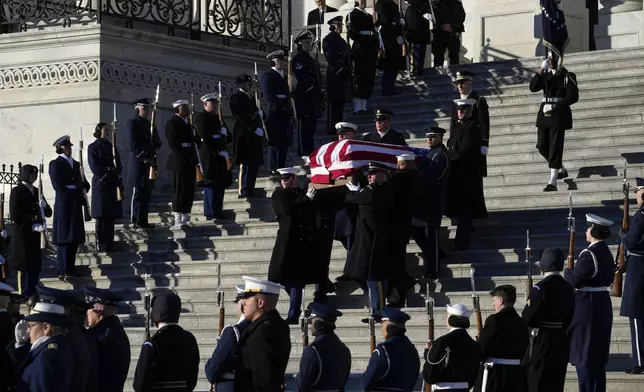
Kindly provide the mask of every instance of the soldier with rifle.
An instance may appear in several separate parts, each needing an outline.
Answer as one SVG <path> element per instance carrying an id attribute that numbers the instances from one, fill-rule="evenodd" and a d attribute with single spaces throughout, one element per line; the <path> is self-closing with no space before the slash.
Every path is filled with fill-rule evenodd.
<path id="1" fill-rule="evenodd" d="M 162 147 L 162 143 L 159 137 L 156 127 L 156 108 L 159 97 L 159 86 L 157 86 L 157 93 L 154 103 L 148 98 L 141 98 L 133 103 L 137 115 L 128 121 L 126 126 L 131 154 L 129 159 L 128 176 L 132 189 L 131 212 L 131 223 L 135 229 L 146 229 L 155 227 L 148 222 L 149 205 L 157 169 L 156 151 Z M 147 118 L 151 116 L 151 120 Z"/>
<path id="2" fill-rule="evenodd" d="M 480 297 L 476 292 L 474 271 L 473 267 L 470 271 L 470 276 L 471 288 L 472 292 L 471 295 L 473 303 L 473 310 L 475 314 L 477 331 L 476 338 L 478 340 L 481 334 L 482 328 L 482 316 L 480 306 Z"/>
<path id="3" fill-rule="evenodd" d="M 605 367 L 608 363 L 613 319 L 612 305 L 609 293 L 609 287 L 613 279 L 615 268 L 614 258 L 605 240 L 609 238 L 611 234 L 610 226 L 614 223 L 609 220 L 592 214 L 586 214 L 586 239 L 590 245 L 580 252 L 577 262 L 573 268 L 565 268 L 564 277 L 575 290 L 575 300 L 574 315 L 567 333 L 570 340 L 570 363 L 576 367 L 580 392 L 606 391 L 606 371 Z"/>
<path id="4" fill-rule="evenodd" d="M 425 305 L 427 314 L 428 332 L 427 346 L 426 349 L 428 353 L 431 349 L 435 338 L 434 310 L 434 299 L 430 295 L 429 283 L 426 283 Z M 431 384 L 427 383 L 423 381 L 424 387 L 424 392 L 431 392 Z"/>
<path id="5" fill-rule="evenodd" d="M 636 177 L 636 197 L 638 205 L 638 209 L 631 218 L 630 227 L 622 236 L 621 247 L 626 255 L 625 263 L 621 265 L 619 272 L 626 272 L 620 312 L 620 316 L 628 317 L 630 323 L 633 358 L 636 364 L 631 368 L 627 369 L 628 374 L 644 374 L 644 338 L 642 334 L 644 330 L 644 307 L 641 300 L 644 296 L 644 240 L 644 185 L 644 179 Z"/>
<path id="6" fill-rule="evenodd" d="M 337 16 L 328 21 L 330 33 L 322 40 L 322 50 L 328 64 L 326 73 L 327 107 L 327 131 L 329 135 L 336 134 L 336 125 L 343 120 L 344 104 L 351 101 L 353 77 L 352 73 L 351 54 L 349 46 L 342 36 L 343 21 L 341 16 Z"/>
<path id="7" fill-rule="evenodd" d="M 72 158 L 72 144 L 69 136 L 65 135 L 57 139 L 54 144 L 58 158 L 49 162 L 49 176 L 56 195 L 54 206 L 52 241 L 56 246 L 57 274 L 60 281 L 67 281 L 69 277 L 78 276 L 74 269 L 75 258 L 79 245 L 85 242 L 85 229 L 83 217 L 83 208 L 86 207 L 84 193 L 90 189 L 90 184 L 85 180 L 81 172 L 81 164 Z"/>
<path id="8" fill-rule="evenodd" d="M 625 259 L 626 254 L 623 247 L 620 242 L 618 248 L 616 262 L 617 263 L 615 274 L 611 287 L 611 296 L 616 297 L 621 297 L 623 290 L 623 277 L 625 269 Z M 630 185 L 627 179 L 627 162 L 625 158 L 624 161 L 622 185 L 623 199 L 623 213 L 620 231 L 619 232 L 620 237 L 623 237 L 629 228 L 629 220 L 630 216 L 629 214 L 630 200 L 629 196 L 630 190 Z"/>
<path id="9" fill-rule="evenodd" d="M 23 165 L 20 169 L 20 181 L 11 191 L 9 203 L 10 218 L 14 225 L 12 236 L 11 269 L 18 272 L 18 291 L 24 301 L 36 293 L 36 288 L 38 284 L 42 265 L 42 256 L 41 239 L 45 231 L 46 224 L 44 218 L 52 216 L 52 210 L 46 201 L 41 195 L 41 188 L 33 186 L 39 175 L 39 169 L 32 165 Z M 42 177 L 42 171 L 39 176 Z"/>

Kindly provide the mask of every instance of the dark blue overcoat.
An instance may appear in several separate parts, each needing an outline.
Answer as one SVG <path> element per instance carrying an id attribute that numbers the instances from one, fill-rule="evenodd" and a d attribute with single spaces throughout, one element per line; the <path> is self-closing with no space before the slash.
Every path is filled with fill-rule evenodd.
<path id="1" fill-rule="evenodd" d="M 335 333 L 323 331 L 318 331 L 318 334 L 313 342 L 303 350 L 299 371 L 295 379 L 295 392 L 323 391 L 343 391 L 350 374 L 351 366 L 351 355 L 350 351 L 347 347 L 338 337 Z"/>
<path id="2" fill-rule="evenodd" d="M 152 137 L 150 133 L 150 120 L 149 120 L 138 115 L 128 121 L 126 125 L 127 135 L 128 133 L 131 155 L 129 160 L 128 173 L 128 184 L 132 187 L 143 188 L 155 185 L 149 179 L 149 174 L 150 166 L 148 160 L 153 158 L 156 150 L 161 148 L 162 144 L 155 126 L 154 137 L 154 150 L 152 146 Z"/>
<path id="3" fill-rule="evenodd" d="M 54 211 L 52 231 L 52 242 L 57 245 L 70 244 L 80 244 L 85 242 L 85 235 L 83 209 L 83 199 L 82 188 L 84 187 L 86 191 L 90 190 L 89 182 L 81 180 L 80 163 L 73 159 L 73 168 L 65 158 L 60 156 L 49 163 L 49 174 L 52 184 L 52 186 L 56 193 L 54 207 Z"/>
<path id="4" fill-rule="evenodd" d="M 384 342 L 377 345 L 376 349 L 372 354 L 366 370 L 362 375 L 362 390 L 368 392 L 374 390 L 379 391 L 388 390 L 392 391 L 409 392 L 413 391 L 417 380 L 420 369 L 420 361 L 417 349 L 407 336 L 402 335 L 388 336 Z"/>
<path id="5" fill-rule="evenodd" d="M 119 154 L 116 150 L 116 165 L 115 167 L 112 145 L 109 141 L 102 139 L 97 139 L 88 146 L 88 162 L 93 175 L 92 179 L 91 206 L 91 214 L 93 218 L 109 218 L 116 219 L 122 217 L 122 202 L 117 201 L 116 190 L 120 183 L 120 175 L 122 168 Z"/>
<path id="6" fill-rule="evenodd" d="M 644 318 L 644 307 L 642 304 L 644 297 L 644 207 L 640 207 L 635 213 L 631 219 L 629 229 L 622 240 L 622 245 L 627 256 L 626 263 L 626 271 L 621 305 L 620 316 L 640 319 Z"/>
<path id="7" fill-rule="evenodd" d="M 98 382 L 99 392 L 122 392 L 126 381 L 130 365 L 131 358 L 130 343 L 126 333 L 123 328 L 119 319 L 116 315 L 112 315 L 101 320 L 95 327 L 88 329 L 91 339 L 96 342 L 99 366 L 98 371 Z"/>
<path id="8" fill-rule="evenodd" d="M 286 148 L 291 146 L 293 137 L 291 125 L 291 111 L 290 107 L 288 82 L 286 72 L 283 77 L 276 71 L 272 69 L 263 74 L 260 81 L 261 89 L 263 95 L 266 103 L 266 118 L 265 122 L 270 146 L 280 148 Z"/>
<path id="9" fill-rule="evenodd" d="M 55 335 L 41 345 L 30 351 L 23 365 L 22 376 L 19 385 L 18 390 L 22 392 L 71 392 L 70 385 L 72 378 L 72 358 L 63 335 Z"/>
<path id="10" fill-rule="evenodd" d="M 205 366 L 205 373 L 208 380 L 211 384 L 216 384 L 216 392 L 234 392 L 234 383 L 235 353 L 240 336 L 247 328 L 252 323 L 248 320 L 243 320 L 235 325 L 228 325 L 222 331 L 212 356 L 207 362 Z"/>

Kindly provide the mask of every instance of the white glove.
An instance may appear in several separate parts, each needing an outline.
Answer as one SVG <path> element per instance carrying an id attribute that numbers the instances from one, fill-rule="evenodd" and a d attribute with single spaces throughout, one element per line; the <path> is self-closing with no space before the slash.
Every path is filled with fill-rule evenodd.
<path id="1" fill-rule="evenodd" d="M 221 151 L 217 154 L 220 156 L 225 158 L 226 159 L 230 159 L 230 158 L 229 154 L 225 151 Z"/>
<path id="2" fill-rule="evenodd" d="M 543 113 L 546 114 L 552 112 L 552 104 L 544 104 L 543 109 Z"/>
<path id="3" fill-rule="evenodd" d="M 7 233 L 7 232 L 4 228 L 0 233 L 0 235 L 1 237 L 6 239 L 8 234 Z"/>
<path id="4" fill-rule="evenodd" d="M 399 36 L 400 37 L 397 37 L 396 41 L 397 41 L 399 45 L 403 45 L 404 44 L 404 40 L 403 38 Z"/>
<path id="5" fill-rule="evenodd" d="M 41 224 L 33 224 L 32 227 L 32 231 L 36 232 L 40 232 L 41 234 L 45 230 L 43 225 Z"/>
<path id="6" fill-rule="evenodd" d="M 483 155 L 487 155 L 488 153 L 488 147 L 484 146 L 481 146 L 481 154 Z"/>
<path id="7" fill-rule="evenodd" d="M 399 20 L 399 24 L 403 26 L 405 26 L 406 21 L 404 20 L 406 19 L 402 18 Z"/>
<path id="8" fill-rule="evenodd" d="M 46 207 L 47 203 L 46 202 L 44 199 L 42 200 L 40 200 L 39 205 L 41 209 L 47 208 Z"/>
<path id="9" fill-rule="evenodd" d="M 313 187 L 309 187 L 309 188 L 306 195 L 310 200 L 313 200 L 317 191 L 317 189 Z"/>
<path id="10" fill-rule="evenodd" d="M 264 114 L 261 108 L 259 108 L 258 111 L 258 115 L 261 117 L 263 117 Z"/>
<path id="11" fill-rule="evenodd" d="M 546 59 L 542 62 L 541 67 L 544 71 L 545 71 L 549 69 L 548 63 L 550 62 L 548 61 L 550 60 Z"/>
<path id="12" fill-rule="evenodd" d="M 0 254 L 0 265 L 2 265 L 6 263 L 6 259 Z"/>
<path id="13" fill-rule="evenodd" d="M 423 13 L 423 18 L 424 18 L 429 21 L 433 21 L 434 20 L 432 15 L 429 13 L 425 13 L 424 15 Z"/>
<path id="14" fill-rule="evenodd" d="M 358 184 L 356 185 L 349 181 L 349 182 L 346 183 L 347 188 L 351 191 L 359 191 L 360 189 L 360 185 Z"/>
<path id="15" fill-rule="evenodd" d="M 224 127 L 223 126 L 220 130 L 220 134 L 225 136 L 226 134 L 227 136 L 227 129 Z"/>
<path id="16" fill-rule="evenodd" d="M 265 136 L 264 135 L 264 131 L 260 128 L 257 128 L 255 131 L 255 134 L 261 137 Z"/>
<path id="17" fill-rule="evenodd" d="M 28 325 L 27 321 L 23 319 L 19 321 L 16 325 L 14 330 L 15 342 L 15 347 L 19 347 L 29 343 L 30 339 L 28 332 Z"/>

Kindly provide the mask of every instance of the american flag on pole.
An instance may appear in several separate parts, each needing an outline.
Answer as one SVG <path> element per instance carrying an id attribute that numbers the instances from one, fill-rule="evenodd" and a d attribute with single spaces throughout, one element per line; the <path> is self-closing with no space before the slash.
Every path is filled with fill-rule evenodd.
<path id="1" fill-rule="evenodd" d="M 368 142 L 355 140 L 342 140 L 325 144 L 309 155 L 309 163 L 311 171 L 311 183 L 328 184 L 333 180 L 348 176 L 368 165 L 369 162 L 378 162 L 394 168 L 397 164 L 396 156 L 406 153 L 413 153 L 417 158 L 418 164 L 424 160 L 428 151 L 427 149 Z"/>
<path id="2" fill-rule="evenodd" d="M 563 62 L 564 51 L 569 42 L 569 38 L 564 13 L 561 7 L 562 0 L 540 0 L 540 5 L 542 13 L 543 45 L 549 50 L 553 52 L 558 60 L 557 69 L 560 69 Z"/>

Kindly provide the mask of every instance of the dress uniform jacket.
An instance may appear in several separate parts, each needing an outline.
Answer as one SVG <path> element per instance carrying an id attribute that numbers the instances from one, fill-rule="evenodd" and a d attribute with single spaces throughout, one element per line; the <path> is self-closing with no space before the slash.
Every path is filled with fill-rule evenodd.
<path id="1" fill-rule="evenodd" d="M 292 142 L 291 121 L 291 113 L 289 96 L 288 76 L 284 70 L 283 77 L 278 71 L 271 69 L 263 74 L 260 81 L 261 90 L 265 100 L 266 106 L 266 117 L 265 122 L 269 145 L 275 147 L 280 147 L 285 148 L 291 146 Z"/>
<path id="2" fill-rule="evenodd" d="M 76 323 L 73 323 L 68 326 L 68 333 L 64 336 L 67 340 L 71 355 L 73 365 L 72 368 L 72 378 L 70 384 L 70 391 L 90 391 L 89 384 L 93 361 L 98 361 L 98 358 L 92 358 L 84 333 L 84 329 Z"/>
<path id="3" fill-rule="evenodd" d="M 198 135 L 203 139 L 199 151 L 203 167 L 205 180 L 205 186 L 210 186 L 212 183 L 227 189 L 232 183 L 232 174 L 227 166 L 226 159 L 218 154 L 222 151 L 226 151 L 226 142 L 227 136 L 219 133 L 223 125 L 219 118 L 218 113 L 205 111 L 195 115 L 195 125 Z"/>
<path id="4" fill-rule="evenodd" d="M 352 96 L 352 68 L 350 56 L 350 49 L 347 43 L 344 39 L 337 31 L 332 31 L 322 40 L 322 49 L 328 64 L 326 75 L 326 81 L 327 97 L 329 101 L 340 101 L 344 103 L 349 102 Z"/>
<path id="5" fill-rule="evenodd" d="M 170 324 L 162 327 L 148 340 L 143 344 L 134 377 L 133 387 L 135 392 L 162 391 L 189 392 L 194 390 L 197 383 L 199 367 L 199 351 L 195 337 L 190 332 L 186 331 L 177 324 Z"/>
<path id="6" fill-rule="evenodd" d="M 355 88 L 354 93 L 354 98 L 368 99 L 371 95 L 373 91 L 375 81 L 376 65 L 378 57 L 379 43 L 372 16 L 368 13 L 358 8 L 354 8 L 345 19 L 345 24 L 347 25 L 349 37 L 353 42 L 351 50 L 351 58 L 353 62 Z"/>
<path id="7" fill-rule="evenodd" d="M 41 234 L 32 230 L 33 224 L 42 224 L 41 211 L 38 198 L 39 190 L 37 187 L 33 187 L 33 193 L 25 184 L 19 184 L 11 190 L 9 206 L 11 220 L 14 224 L 12 235 L 11 257 L 9 261 L 12 270 L 21 271 L 27 271 L 31 273 L 40 273 L 42 264 L 42 252 L 40 248 L 40 242 Z M 51 217 L 52 211 L 48 204 L 45 209 L 45 213 L 46 217 Z"/>
<path id="8" fill-rule="evenodd" d="M 291 188 L 275 190 L 272 196 L 272 203 L 279 225 L 278 231 L 269 266 L 268 280 L 285 285 L 305 285 L 325 282 L 327 277 L 325 264 L 320 258 L 318 246 L 318 231 L 315 208 L 313 202 L 306 196 L 306 192 L 300 189 Z"/>
<path id="9" fill-rule="evenodd" d="M 399 331 L 392 335 L 388 335 L 386 340 L 376 346 L 376 350 L 372 354 L 366 370 L 362 375 L 362 390 L 366 392 L 373 391 L 400 391 L 409 392 L 413 391 L 417 381 L 420 367 L 420 361 L 417 349 L 407 336 L 404 335 L 404 331 Z"/>
<path id="10" fill-rule="evenodd" d="M 421 45 L 429 45 L 431 36 L 429 20 L 423 17 L 423 15 L 430 12 L 429 4 L 429 0 L 407 0 L 408 5 L 405 12 L 405 22 L 404 29 L 405 37 L 410 43 Z"/>
<path id="11" fill-rule="evenodd" d="M 446 190 L 450 167 L 449 158 L 447 154 L 447 148 L 442 144 L 429 150 L 424 161 L 420 164 L 418 179 L 418 193 L 415 205 L 415 212 L 414 217 L 426 222 L 432 227 L 439 227 L 446 205 Z"/>
<path id="12" fill-rule="evenodd" d="M 112 152 L 112 144 L 108 141 L 100 138 L 88 145 L 88 162 L 93 175 L 92 181 L 91 208 L 91 216 L 94 218 L 111 218 L 116 219 L 122 217 L 122 203 L 116 199 L 116 189 L 120 184 L 120 180 L 122 168 L 118 149 L 116 152 L 116 167 L 114 163 L 114 156 Z"/>
<path id="13" fill-rule="evenodd" d="M 391 184 L 385 183 L 378 185 L 370 185 L 356 192 L 349 192 L 346 197 L 347 204 L 353 204 L 359 206 L 359 211 L 356 226 L 355 243 L 352 245 L 344 271 L 347 276 L 359 282 L 370 280 L 377 281 L 384 281 L 388 276 L 388 267 L 395 248 L 391 240 L 395 228 L 393 224 L 390 211 L 393 200 L 393 190 Z"/>
<path id="14" fill-rule="evenodd" d="M 521 365 L 526 369 L 528 384 L 530 392 L 563 392 L 569 355 L 569 342 L 565 332 L 572 321 L 575 303 L 573 288 L 560 275 L 551 275 L 544 278 L 532 288 L 526 305 L 522 313 L 522 318 L 532 330 L 530 344 Z"/>
<path id="15" fill-rule="evenodd" d="M 233 151 L 235 164 L 263 165 L 263 137 L 258 136 L 254 131 L 261 126 L 261 119 L 259 118 L 258 109 L 253 98 L 244 91 L 238 91 L 230 96 L 230 109 L 235 121 L 233 131 Z"/>
<path id="16" fill-rule="evenodd" d="M 377 143 L 389 144 L 402 146 L 406 146 L 407 144 L 405 140 L 404 135 L 398 132 L 393 129 L 389 129 L 382 137 L 377 131 L 368 133 L 364 136 L 363 140 L 365 141 Z"/>
<path id="17" fill-rule="evenodd" d="M 536 126 L 540 128 L 558 128 L 566 130 L 573 128 L 573 121 L 570 106 L 578 101 L 579 95 L 576 76 L 574 72 L 569 72 L 564 66 L 562 69 L 553 74 L 549 71 L 535 74 L 530 83 L 529 88 L 531 92 L 544 91 L 544 98 L 540 106 L 536 122 Z M 543 114 L 543 106 L 546 104 L 553 104 L 553 111 L 548 115 Z"/>
<path id="18" fill-rule="evenodd" d="M 266 313 L 251 323 L 241 337 L 237 348 L 235 374 L 235 391 L 252 392 L 266 391 L 275 392 L 283 392 L 286 388 L 284 376 L 291 351 L 290 334 L 290 329 L 288 325 L 281 317 L 277 310 L 273 310 Z"/>
<path id="19" fill-rule="evenodd" d="M 449 333 L 440 337 L 434 341 L 431 348 L 427 353 L 423 369 L 423 377 L 426 383 L 433 385 L 435 384 L 439 385 L 443 383 L 456 383 L 468 385 L 466 388 L 453 388 L 452 391 L 468 391 L 474 384 L 477 378 L 481 357 L 481 349 L 479 343 L 472 339 L 466 330 L 461 328 L 451 328 Z"/>
<path id="20" fill-rule="evenodd" d="M 486 99 L 473 90 L 466 98 L 475 100 L 476 102 L 473 107 L 472 118 L 478 123 L 481 136 L 481 146 L 489 147 L 490 127 L 489 107 Z M 450 136 L 458 123 L 457 105 L 453 102 L 452 107 L 452 114 L 450 124 Z M 482 173 L 483 177 L 487 177 L 487 157 L 481 154 L 482 166 Z"/>
<path id="21" fill-rule="evenodd" d="M 208 380 L 211 384 L 215 384 L 215 390 L 219 392 L 234 392 L 235 352 L 241 336 L 251 323 L 249 320 L 243 320 L 235 325 L 227 325 L 222 331 L 217 341 L 217 345 L 211 357 L 207 362 L 205 366 L 205 373 Z"/>
<path id="22" fill-rule="evenodd" d="M 570 364 L 590 367 L 606 365 L 608 361 L 613 317 L 612 302 L 607 288 L 612 284 L 615 268 L 614 258 L 607 244 L 603 240 L 592 244 L 585 250 L 581 252 L 573 269 L 565 269 L 565 278 L 575 290 L 575 301 L 574 316 L 568 331 L 570 342 L 570 356 L 569 360 Z M 602 291 L 587 291 L 602 289 Z"/>
<path id="23" fill-rule="evenodd" d="M 339 338 L 334 332 L 318 331 L 316 338 L 309 346 L 305 347 L 302 353 L 299 370 L 295 379 L 295 392 L 328 392 L 333 391 L 342 392 L 349 377 L 351 368 L 351 354 L 349 349 Z"/>
<path id="24" fill-rule="evenodd" d="M 292 69 L 297 82 L 295 89 L 295 101 L 297 114 L 299 118 L 304 117 L 318 117 L 322 106 L 322 95 L 320 75 L 318 73 L 316 61 L 312 58 L 310 54 L 303 50 L 299 50 L 294 56 L 292 60 Z"/>
<path id="25" fill-rule="evenodd" d="M 486 392 L 527 392 L 527 381 L 523 369 L 518 365 L 529 346 L 529 331 L 527 325 L 518 314 L 514 307 L 507 307 L 487 317 L 479 339 L 481 347 L 483 361 L 474 391 L 481 391 L 484 371 L 486 363 L 493 363 L 488 371 L 487 385 Z M 504 360 L 517 360 L 517 365 L 500 363 L 499 359 Z"/>
<path id="26" fill-rule="evenodd" d="M 631 219 L 629 229 L 624 236 L 621 243 L 627 256 L 626 263 L 626 271 L 620 312 L 620 316 L 639 319 L 644 318 L 644 308 L 641 301 L 644 296 L 644 204 L 636 211 Z"/>
<path id="27" fill-rule="evenodd" d="M 80 166 L 78 162 L 72 159 L 73 168 L 65 158 L 59 157 L 49 163 L 49 175 L 56 194 L 54 208 L 52 234 L 52 242 L 57 245 L 66 244 L 81 244 L 85 242 L 85 236 L 83 207 L 84 203 L 82 190 L 83 186 L 87 192 L 90 190 L 89 182 L 81 180 Z"/>
<path id="28" fill-rule="evenodd" d="M 122 392 L 128 373 L 131 359 L 130 350 L 130 342 L 117 316 L 113 315 L 102 319 L 95 327 L 88 329 L 97 346 L 98 356 L 98 384 L 100 392 Z"/>
<path id="29" fill-rule="evenodd" d="M 63 335 L 56 335 L 49 338 L 44 342 L 36 347 L 32 347 L 23 365 L 21 379 L 18 386 L 18 391 L 23 392 L 73 392 L 70 388 L 71 384 L 73 363 L 69 349 Z"/>
<path id="30" fill-rule="evenodd" d="M 129 160 L 128 173 L 128 181 L 131 186 L 139 188 L 152 186 L 149 179 L 150 165 L 150 161 L 154 158 L 156 149 L 160 149 L 162 145 L 155 125 L 153 138 L 150 132 L 151 121 L 138 115 L 126 122 L 126 127 L 129 137 L 131 155 Z"/>
<path id="31" fill-rule="evenodd" d="M 176 113 L 166 124 L 165 131 L 168 143 L 171 153 L 166 166 L 167 169 L 176 173 L 191 173 L 195 172 L 197 164 L 197 158 L 195 150 L 196 137 L 193 135 L 193 131 L 188 123 Z"/>
<path id="32" fill-rule="evenodd" d="M 405 60 L 402 54 L 402 47 L 397 41 L 397 37 L 404 37 L 403 25 L 400 23 L 401 15 L 397 3 L 392 0 L 378 0 L 375 5 L 375 9 L 377 14 L 376 26 L 380 27 L 380 33 L 385 52 L 383 57 L 378 60 L 381 67 L 394 69 L 398 71 L 405 68 Z"/>
<path id="33" fill-rule="evenodd" d="M 483 143 L 479 123 L 472 117 L 467 120 L 458 123 L 454 128 L 447 143 L 448 155 L 450 159 L 450 175 L 447 181 L 447 203 L 445 215 L 451 218 L 462 218 L 475 219 L 488 217 L 483 190 L 483 181 L 484 167 L 480 147 Z"/>

